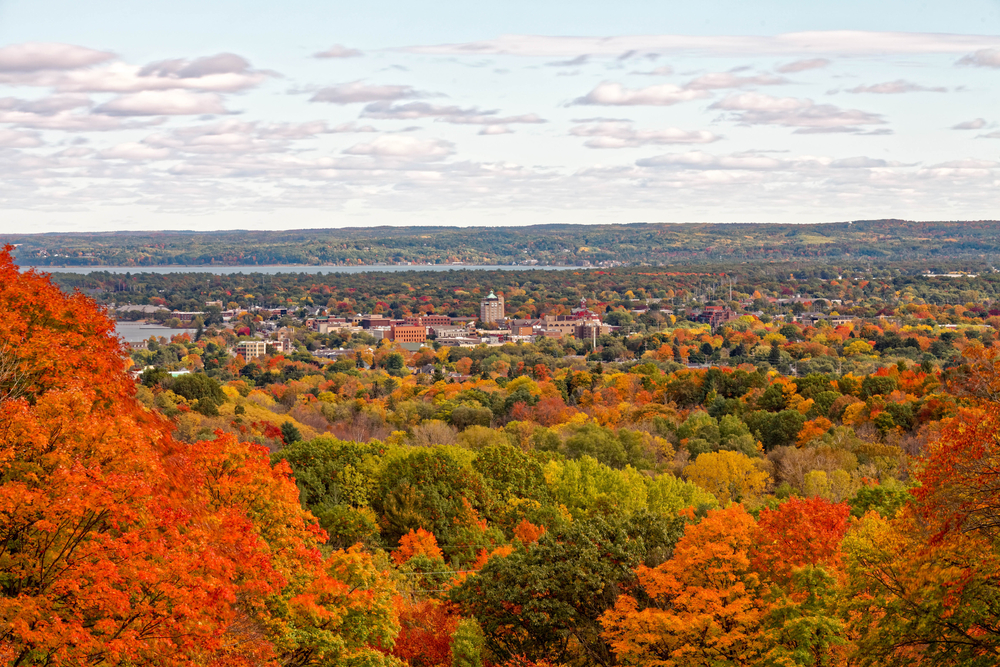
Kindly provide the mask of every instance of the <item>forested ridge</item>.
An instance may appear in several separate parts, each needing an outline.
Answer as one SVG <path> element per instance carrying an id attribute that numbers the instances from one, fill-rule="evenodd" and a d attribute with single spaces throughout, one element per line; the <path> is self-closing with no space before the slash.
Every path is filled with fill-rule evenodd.
<path id="1" fill-rule="evenodd" d="M 684 304 L 711 288 L 722 294 L 720 276 L 581 272 L 548 285 L 504 285 L 516 310 L 561 303 L 586 291 L 622 324 L 644 327 L 599 339 L 599 350 L 575 340 L 412 351 L 335 334 L 295 333 L 295 351 L 248 362 L 225 351 L 262 321 L 247 311 L 231 330 L 204 321 L 202 330 L 126 354 L 105 314 L 87 296 L 65 294 L 43 275 L 19 272 L 6 251 L 0 255 L 0 659 L 8 665 L 503 665 L 511 667 L 646 665 L 995 665 L 1000 659 L 998 504 L 1000 361 L 992 277 L 944 282 L 837 274 L 745 283 L 739 289 L 752 303 L 799 285 L 859 311 L 854 322 L 805 324 L 747 312 L 715 329 L 648 311 L 633 322 L 631 291 Z M 299 277 L 277 284 L 286 303 L 352 309 L 376 287 L 312 284 Z M 390 282 L 398 309 L 465 307 L 458 283 L 424 295 Z M 203 288 L 224 290 L 238 308 L 260 296 L 252 278 Z M 167 300 L 189 288 L 183 275 L 141 297 Z M 348 348 L 334 362 L 310 353 L 322 342 Z M 455 275 L 471 295 L 476 275 Z"/>
<path id="2" fill-rule="evenodd" d="M 365 265 L 385 263 L 451 264 L 521 264 L 532 262 L 548 265 L 695 263 L 708 261 L 747 262 L 794 260 L 824 262 L 848 259 L 909 260 L 985 259 L 993 262 L 1000 252 L 1000 225 L 995 221 L 910 222 L 897 219 L 816 224 L 777 224 L 639 223 L 616 225 L 580 225 L 558 224 L 517 227 L 454 228 L 438 227 L 389 227 L 275 231 L 55 233 L 1 235 L 0 242 L 18 244 L 15 256 L 22 265 L 56 266 L 263 265 L 286 264 L 321 265 Z"/>

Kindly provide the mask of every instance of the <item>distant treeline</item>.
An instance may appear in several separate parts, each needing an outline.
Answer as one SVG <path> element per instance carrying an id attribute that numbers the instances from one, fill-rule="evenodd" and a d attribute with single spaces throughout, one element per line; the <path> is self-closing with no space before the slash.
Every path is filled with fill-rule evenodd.
<path id="1" fill-rule="evenodd" d="M 485 264 L 597 265 L 602 263 L 645 264 L 686 264 L 725 261 L 738 262 L 801 261 L 805 262 L 951 260 L 993 262 L 1000 254 L 1000 224 L 996 221 L 910 222 L 895 219 L 821 224 L 674 224 L 642 223 L 615 225 L 540 225 L 524 227 L 468 228 L 432 227 L 389 227 L 278 231 L 64 233 L 48 234 L 2 234 L 0 242 L 16 244 L 15 258 L 23 265 L 125 266 L 194 265 L 366 265 L 378 263 Z"/>

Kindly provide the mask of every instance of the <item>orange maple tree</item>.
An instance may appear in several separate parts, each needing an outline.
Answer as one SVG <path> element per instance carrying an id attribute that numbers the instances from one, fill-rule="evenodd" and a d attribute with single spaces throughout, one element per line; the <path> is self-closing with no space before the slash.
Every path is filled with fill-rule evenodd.
<path id="1" fill-rule="evenodd" d="M 765 648 L 761 628 L 768 612 L 764 585 L 752 567 L 749 553 L 755 541 L 756 527 L 754 519 L 738 504 L 722 510 L 711 511 L 701 523 L 688 525 L 671 559 L 654 568 L 640 566 L 636 572 L 643 596 L 620 595 L 614 607 L 601 616 L 604 635 L 622 664 L 670 667 L 756 664 Z"/>
<path id="2" fill-rule="evenodd" d="M 18 272 L 7 248 L 0 257 L 0 439 L 0 658 L 8 665 L 227 665 L 316 664 L 349 660 L 373 653 L 377 641 L 391 642 L 397 630 L 391 585 L 369 556 L 355 551 L 335 552 L 324 560 L 318 548 L 326 537 L 302 508 L 287 466 L 271 467 L 265 451 L 220 434 L 212 440 L 187 445 L 174 439 L 170 422 L 138 403 L 112 323 L 86 297 L 61 293 L 44 275 Z"/>
<path id="3" fill-rule="evenodd" d="M 842 503 L 833 503 L 817 496 L 805 499 L 792 497 L 773 510 L 765 508 L 759 513 L 757 546 L 752 551 L 754 567 L 763 575 L 783 586 L 789 584 L 794 569 L 809 565 L 821 565 L 836 572 L 841 563 L 841 543 L 847 531 L 850 507 Z"/>

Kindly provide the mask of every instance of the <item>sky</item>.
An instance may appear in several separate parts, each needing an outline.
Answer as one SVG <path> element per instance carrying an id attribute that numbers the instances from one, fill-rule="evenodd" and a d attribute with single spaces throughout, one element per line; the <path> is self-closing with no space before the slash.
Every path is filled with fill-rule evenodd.
<path id="1" fill-rule="evenodd" d="M 509 226 L 548 223 L 706 222 L 827 222 L 864 219 L 959 220 L 1000 219 L 1000 0 L 820 2 L 784 1 L 541 1 L 283 0 L 99 0 L 0 0 L 0 232 L 281 229 L 407 225 Z"/>

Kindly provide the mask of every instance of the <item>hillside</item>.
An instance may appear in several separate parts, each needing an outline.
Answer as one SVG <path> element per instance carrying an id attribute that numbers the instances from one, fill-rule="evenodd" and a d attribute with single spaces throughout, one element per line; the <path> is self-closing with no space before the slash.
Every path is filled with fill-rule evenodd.
<path id="1" fill-rule="evenodd" d="M 18 245 L 15 256 L 20 265 L 56 266 L 261 265 L 286 264 L 321 265 L 365 265 L 381 263 L 466 264 L 612 265 L 617 264 L 688 264 L 724 260 L 728 262 L 896 260 L 974 259 L 991 262 L 1000 255 L 1000 225 L 995 221 L 910 222 L 896 219 L 820 224 L 701 224 L 545 225 L 495 228 L 391 227 L 272 231 L 72 233 L 0 235 L 0 242 Z"/>

